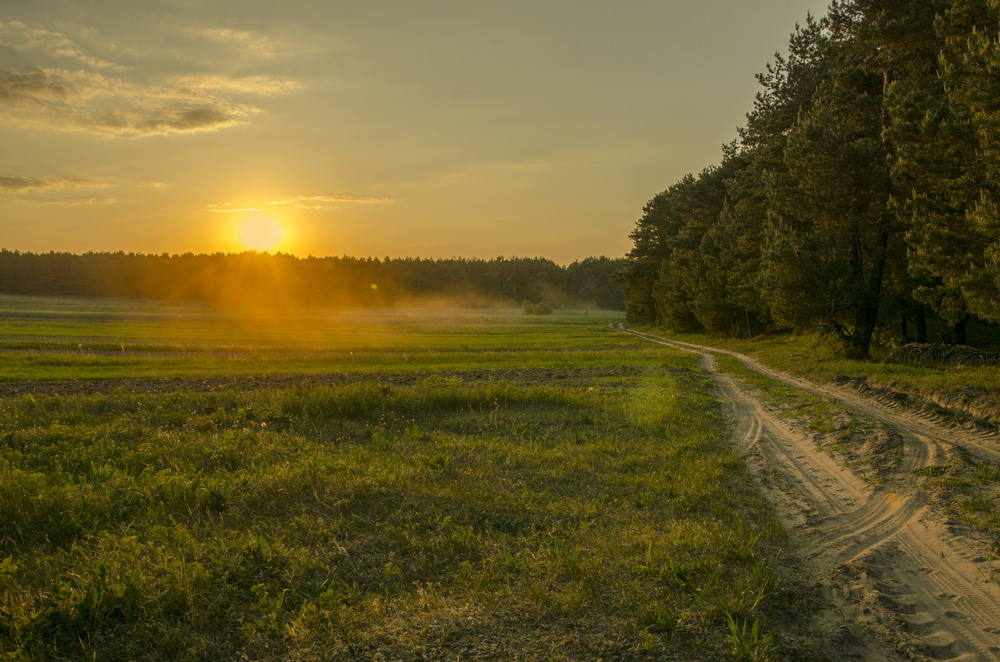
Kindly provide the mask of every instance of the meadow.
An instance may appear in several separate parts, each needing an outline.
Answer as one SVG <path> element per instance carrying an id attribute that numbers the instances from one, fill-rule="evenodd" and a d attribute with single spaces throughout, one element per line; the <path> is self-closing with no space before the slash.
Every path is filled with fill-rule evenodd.
<path id="1" fill-rule="evenodd" d="M 809 597 L 783 578 L 782 529 L 729 443 L 711 382 L 693 358 L 610 330 L 613 314 L 581 311 L 537 318 L 506 311 L 285 312 L 277 317 L 138 302 L 106 302 L 0 297 L 0 381 L 26 389 L 0 399 L 0 654 L 10 659 L 186 660 L 521 659 L 786 659 L 806 654 L 789 623 L 806 623 Z M 174 390 L 150 392 L 115 387 L 115 383 L 179 379 Z M 204 390 L 199 377 L 230 377 L 228 384 Z M 89 393 L 73 387 L 103 381 L 113 388 Z M 336 384 L 306 378 L 339 374 Z M 280 388 L 257 379 L 282 375 Z"/>

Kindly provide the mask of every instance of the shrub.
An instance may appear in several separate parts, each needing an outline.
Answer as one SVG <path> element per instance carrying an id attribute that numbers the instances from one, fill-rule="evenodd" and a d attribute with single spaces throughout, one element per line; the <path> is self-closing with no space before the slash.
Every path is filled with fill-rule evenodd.
<path id="1" fill-rule="evenodd" d="M 527 299 L 522 302 L 522 310 L 525 315 L 550 315 L 554 310 L 548 305 L 544 303 L 538 303 L 536 304 Z"/>

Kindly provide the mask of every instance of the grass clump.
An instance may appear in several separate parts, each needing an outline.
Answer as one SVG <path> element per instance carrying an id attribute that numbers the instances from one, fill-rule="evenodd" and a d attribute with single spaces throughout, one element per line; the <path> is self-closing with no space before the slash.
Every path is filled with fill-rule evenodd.
<path id="1" fill-rule="evenodd" d="M 759 622 L 754 620 L 751 626 L 745 619 L 739 626 L 731 614 L 727 614 L 727 623 L 730 631 L 727 637 L 731 644 L 731 650 L 734 657 L 742 662 L 763 662 L 770 659 L 770 646 L 768 640 L 759 633 Z"/>
<path id="2" fill-rule="evenodd" d="M 990 545 L 990 552 L 995 559 L 1000 553 L 1000 468 L 993 464 L 976 460 L 963 453 L 956 453 L 952 455 L 953 463 L 946 465 L 932 465 L 913 470 L 914 475 L 924 477 L 927 486 L 941 494 L 943 501 L 956 519 L 963 522 L 971 528 L 985 535 Z"/>

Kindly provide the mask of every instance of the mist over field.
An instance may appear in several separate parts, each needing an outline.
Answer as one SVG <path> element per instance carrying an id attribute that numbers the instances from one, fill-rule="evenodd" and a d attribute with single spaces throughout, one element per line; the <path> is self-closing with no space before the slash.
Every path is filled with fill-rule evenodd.
<path id="1" fill-rule="evenodd" d="M 179 303 L 206 303 L 244 308 L 403 307 L 516 307 L 526 300 L 553 307 L 624 309 L 624 294 L 614 275 L 624 264 L 624 259 L 590 258 L 564 266 L 542 258 L 496 258 L 491 260 L 371 259 L 346 258 L 298 258 L 290 255 L 249 252 L 236 254 L 196 255 L 144 255 L 117 253 L 91 253 L 80 255 L 57 253 L 37 254 L 0 250 L 0 292 L 29 295 L 109 297 L 127 297 Z"/>

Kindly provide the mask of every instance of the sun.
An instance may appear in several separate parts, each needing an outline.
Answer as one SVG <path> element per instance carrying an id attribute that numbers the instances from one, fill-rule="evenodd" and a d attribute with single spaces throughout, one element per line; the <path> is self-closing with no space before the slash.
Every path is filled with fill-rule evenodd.
<path id="1" fill-rule="evenodd" d="M 273 217 L 266 215 L 253 215 L 242 220 L 236 228 L 236 238 L 245 249 L 262 252 L 272 251 L 278 247 L 285 238 L 286 232 L 285 228 L 281 222 Z"/>

